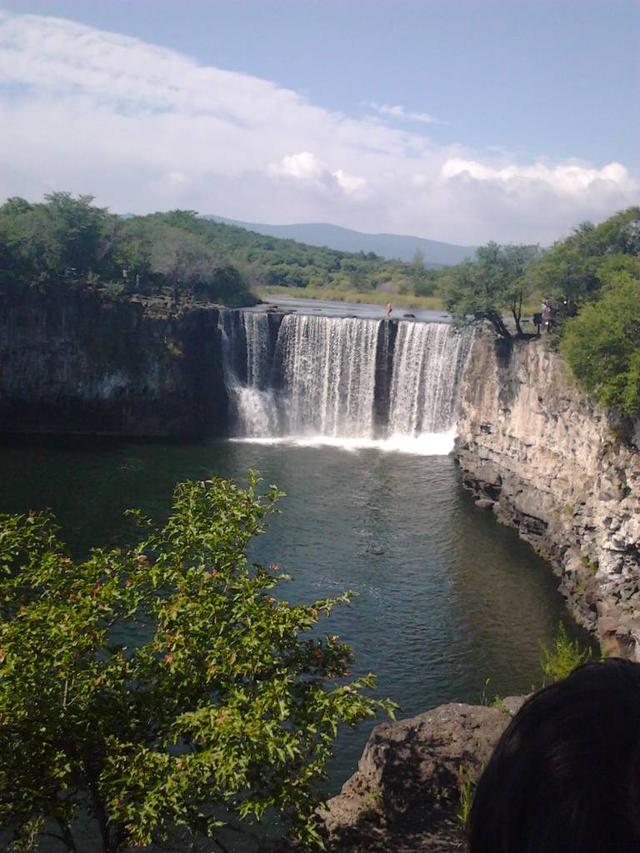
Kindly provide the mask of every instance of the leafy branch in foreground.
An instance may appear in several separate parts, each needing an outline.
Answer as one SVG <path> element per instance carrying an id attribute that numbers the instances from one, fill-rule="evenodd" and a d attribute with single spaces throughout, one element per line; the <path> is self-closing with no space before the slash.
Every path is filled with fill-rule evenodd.
<path id="1" fill-rule="evenodd" d="M 393 704 L 369 697 L 373 676 L 346 682 L 352 650 L 334 636 L 300 638 L 339 603 L 349 602 L 350 594 L 296 606 L 271 595 L 284 576 L 273 566 L 250 565 L 245 552 L 250 539 L 261 532 L 281 493 L 273 486 L 263 497 L 256 492 L 258 478 L 251 472 L 246 490 L 223 479 L 179 484 L 174 493 L 173 512 L 163 528 L 136 513 L 143 539 L 132 549 L 93 550 L 84 562 L 74 562 L 67 554 L 47 513 L 0 517 L 0 824 L 11 829 L 13 850 L 35 849 L 42 832 L 55 836 L 69 851 L 77 849 L 75 835 L 78 816 L 89 813 L 100 836 L 94 848 L 111 853 L 129 847 L 160 843 L 181 833 L 183 849 L 192 849 L 193 838 L 214 839 L 230 821 L 259 821 L 267 811 L 277 814 L 306 849 L 321 844 L 316 822 L 317 789 L 340 723 L 354 726 L 381 710 L 392 712 Z"/>

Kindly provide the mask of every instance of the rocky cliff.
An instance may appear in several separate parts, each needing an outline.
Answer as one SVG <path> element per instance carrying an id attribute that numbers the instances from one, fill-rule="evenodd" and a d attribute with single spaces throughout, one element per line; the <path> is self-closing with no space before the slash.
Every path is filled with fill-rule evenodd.
<path id="1" fill-rule="evenodd" d="M 90 290 L 63 288 L 40 293 L 30 289 L 3 292 L 0 319 L 0 433 L 53 433 L 166 437 L 195 437 L 225 430 L 227 419 L 227 399 L 222 373 L 217 308 L 191 306 L 182 310 L 160 301 L 116 301 Z"/>
<path id="2" fill-rule="evenodd" d="M 462 386 L 456 452 L 465 485 L 475 494 L 479 506 L 491 509 L 502 522 L 513 525 L 524 539 L 551 562 L 560 577 L 560 587 L 577 619 L 598 635 L 606 650 L 640 660 L 640 453 L 614 436 L 605 413 L 577 389 L 560 355 L 550 351 L 544 339 L 522 342 L 499 341 L 485 330 L 476 337 Z"/>

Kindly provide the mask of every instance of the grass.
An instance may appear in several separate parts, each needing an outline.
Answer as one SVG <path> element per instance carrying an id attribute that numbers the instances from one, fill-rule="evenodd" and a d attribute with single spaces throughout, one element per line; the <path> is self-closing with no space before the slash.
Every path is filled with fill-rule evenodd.
<path id="1" fill-rule="evenodd" d="M 275 296 L 287 296 L 293 298 L 338 301 L 359 304 L 373 304 L 385 306 L 389 301 L 396 308 L 409 309 L 414 308 L 441 311 L 445 310 L 443 300 L 437 296 L 426 296 L 422 297 L 409 294 L 390 294 L 379 291 L 368 291 L 364 292 L 331 288 L 303 288 L 281 287 L 270 287 L 258 290 L 258 294 L 261 299 L 271 298 Z"/>
<path id="2" fill-rule="evenodd" d="M 582 646 L 578 640 L 571 640 L 568 635 L 565 626 L 560 622 L 558 631 L 550 647 L 542 645 L 541 667 L 544 675 L 544 684 L 551 684 L 566 677 L 578 666 L 592 659 L 592 650 L 588 647 Z"/>
<path id="3" fill-rule="evenodd" d="M 459 824 L 462 828 L 466 828 L 469 817 L 477 783 L 471 770 L 464 762 L 459 768 L 458 779 L 459 804 L 456 816 Z"/>

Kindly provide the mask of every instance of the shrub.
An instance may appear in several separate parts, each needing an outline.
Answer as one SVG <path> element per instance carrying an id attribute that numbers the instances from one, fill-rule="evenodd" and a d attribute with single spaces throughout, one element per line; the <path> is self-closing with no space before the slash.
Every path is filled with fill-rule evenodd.
<path id="1" fill-rule="evenodd" d="M 566 677 L 578 666 L 590 660 L 592 656 L 591 649 L 582 647 L 578 640 L 570 640 L 565 627 L 561 622 L 551 647 L 542 645 L 541 667 L 544 675 L 545 683 L 553 683 Z"/>
<path id="2" fill-rule="evenodd" d="M 598 400 L 604 407 L 613 409 L 624 415 L 635 416 L 640 412 L 640 280 L 637 272 L 617 271 L 611 277 L 598 302 L 584 306 L 580 314 L 566 323 L 561 349 L 580 384 Z"/>
<path id="3" fill-rule="evenodd" d="M 391 704 L 368 697 L 374 676 L 345 681 L 352 651 L 335 636 L 309 635 L 320 615 L 349 600 L 349 594 L 296 606 L 271 595 L 284 576 L 274 567 L 249 564 L 245 551 L 252 537 L 262 532 L 280 494 L 274 486 L 263 497 L 256 493 L 257 478 L 251 472 L 246 490 L 226 480 L 183 483 L 175 489 L 172 514 L 162 528 L 134 511 L 141 532 L 140 542 L 128 549 L 94 550 L 80 563 L 68 556 L 49 515 L 0 516 L 0 824 L 13 832 L 12 850 L 36 849 L 41 833 L 49 833 L 73 850 L 78 816 L 88 813 L 100 835 L 99 850 L 112 851 L 179 838 L 177 849 L 189 849 L 197 837 L 214 839 L 231 820 L 260 820 L 268 810 L 275 811 L 307 850 L 319 844 L 315 815 L 317 788 L 340 723 L 353 726 Z"/>

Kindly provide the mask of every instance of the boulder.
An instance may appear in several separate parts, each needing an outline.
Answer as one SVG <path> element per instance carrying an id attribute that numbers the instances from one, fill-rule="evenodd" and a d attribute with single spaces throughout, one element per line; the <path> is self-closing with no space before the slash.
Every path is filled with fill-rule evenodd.
<path id="1" fill-rule="evenodd" d="M 345 783 L 340 794 L 329 801 L 322 816 L 329 839 L 329 849 L 338 851 L 427 851 L 431 853 L 448 853 L 464 849 L 461 822 L 457 816 L 463 780 L 476 781 L 489 758 L 496 742 L 512 715 L 522 705 L 523 697 L 509 697 L 494 707 L 448 704 L 403 721 L 381 724 L 374 729 L 366 745 L 355 774 Z"/>

